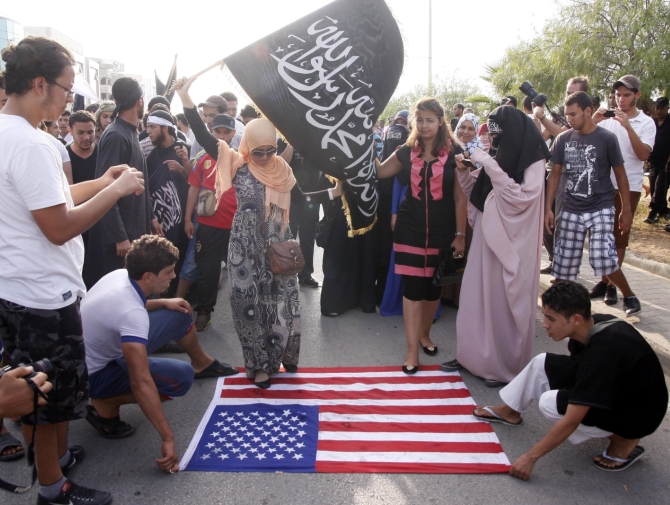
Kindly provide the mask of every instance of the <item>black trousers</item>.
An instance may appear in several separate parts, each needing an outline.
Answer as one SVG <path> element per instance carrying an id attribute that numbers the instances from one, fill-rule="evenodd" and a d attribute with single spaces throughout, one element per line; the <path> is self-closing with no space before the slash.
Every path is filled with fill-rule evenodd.
<path id="1" fill-rule="evenodd" d="M 221 260 L 227 260 L 228 247 L 230 236 L 230 229 L 216 228 L 199 223 L 196 233 L 196 246 L 195 259 L 197 270 L 197 287 L 194 302 L 194 310 L 198 311 L 203 310 L 207 315 L 212 312 L 217 301 L 218 287 L 221 270 Z"/>
<path id="2" fill-rule="evenodd" d="M 660 214 L 665 214 L 668 210 L 667 192 L 668 190 L 668 174 L 665 169 L 665 166 L 654 166 L 650 167 L 649 174 L 651 195 L 650 209 Z"/>
<path id="3" fill-rule="evenodd" d="M 293 236 L 299 241 L 305 262 L 305 266 L 302 271 L 298 274 L 299 279 L 303 279 L 311 276 L 314 272 L 313 260 L 314 254 L 316 226 L 319 220 L 319 212 L 320 206 L 313 201 L 302 204 L 291 204 L 289 225 Z"/>

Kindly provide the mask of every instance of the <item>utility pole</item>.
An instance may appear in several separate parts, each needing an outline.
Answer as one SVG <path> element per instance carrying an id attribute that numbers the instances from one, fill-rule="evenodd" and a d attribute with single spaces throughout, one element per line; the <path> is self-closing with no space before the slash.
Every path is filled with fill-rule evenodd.
<path id="1" fill-rule="evenodd" d="M 432 0 L 429 0 L 429 28 L 428 32 L 429 42 L 428 68 L 428 95 L 431 96 L 433 95 L 432 65 Z"/>

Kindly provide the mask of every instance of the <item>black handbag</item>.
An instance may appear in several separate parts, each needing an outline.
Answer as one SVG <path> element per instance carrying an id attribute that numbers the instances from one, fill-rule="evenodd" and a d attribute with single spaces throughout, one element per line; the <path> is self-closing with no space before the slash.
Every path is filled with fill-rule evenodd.
<path id="1" fill-rule="evenodd" d="M 467 261 L 467 254 L 460 258 L 454 257 L 454 249 L 450 247 L 440 250 L 438 265 L 435 270 L 432 282 L 435 287 L 444 286 L 461 282 L 463 277 Z"/>
<path id="2" fill-rule="evenodd" d="M 324 217 L 317 224 L 315 230 L 315 242 L 318 247 L 324 248 L 328 242 L 332 231 L 332 227 L 336 209 L 335 207 L 336 203 L 335 201 L 331 201 L 326 205 L 324 207 Z"/>

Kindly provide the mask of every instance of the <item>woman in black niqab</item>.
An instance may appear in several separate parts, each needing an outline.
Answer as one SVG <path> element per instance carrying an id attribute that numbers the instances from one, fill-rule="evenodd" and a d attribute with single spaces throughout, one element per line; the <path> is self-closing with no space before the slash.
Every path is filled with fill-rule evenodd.
<path id="1" fill-rule="evenodd" d="M 456 156 L 458 182 L 469 199 L 468 218 L 474 232 L 463 278 L 456 324 L 457 336 L 457 359 L 443 364 L 443 369 L 467 368 L 472 374 L 487 379 L 486 384 L 493 387 L 510 382 L 531 360 L 535 332 L 544 208 L 545 162 L 549 154 L 537 128 L 524 114 L 510 106 L 502 106 L 489 116 L 488 127 L 494 138 L 489 155 L 477 147 L 469 158 L 484 167 L 472 173 L 461 161 L 460 155 Z"/>
<path id="2" fill-rule="evenodd" d="M 520 185 L 523 181 L 525 169 L 540 159 L 550 159 L 550 153 L 537 127 L 528 116 L 514 107 L 505 105 L 497 108 L 489 115 L 487 123 L 492 139 L 490 154 L 502 169 L 506 173 Z M 492 181 L 484 168 L 477 179 L 469 201 L 479 210 L 483 212 L 486 199 L 493 188 Z"/>

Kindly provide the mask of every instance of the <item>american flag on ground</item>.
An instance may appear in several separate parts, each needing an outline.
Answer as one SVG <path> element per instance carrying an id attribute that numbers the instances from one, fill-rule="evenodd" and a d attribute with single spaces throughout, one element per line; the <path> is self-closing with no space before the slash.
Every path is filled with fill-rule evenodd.
<path id="1" fill-rule="evenodd" d="M 300 369 L 297 374 L 282 373 L 273 377 L 271 389 L 260 390 L 242 375 L 219 379 L 214 398 L 180 464 L 182 471 L 215 471 L 389 473 L 490 473 L 507 472 L 511 466 L 490 424 L 475 419 L 471 414 L 475 404 L 459 374 L 441 372 L 438 366 L 422 366 L 417 375 L 407 376 L 398 367 L 324 368 Z"/>

